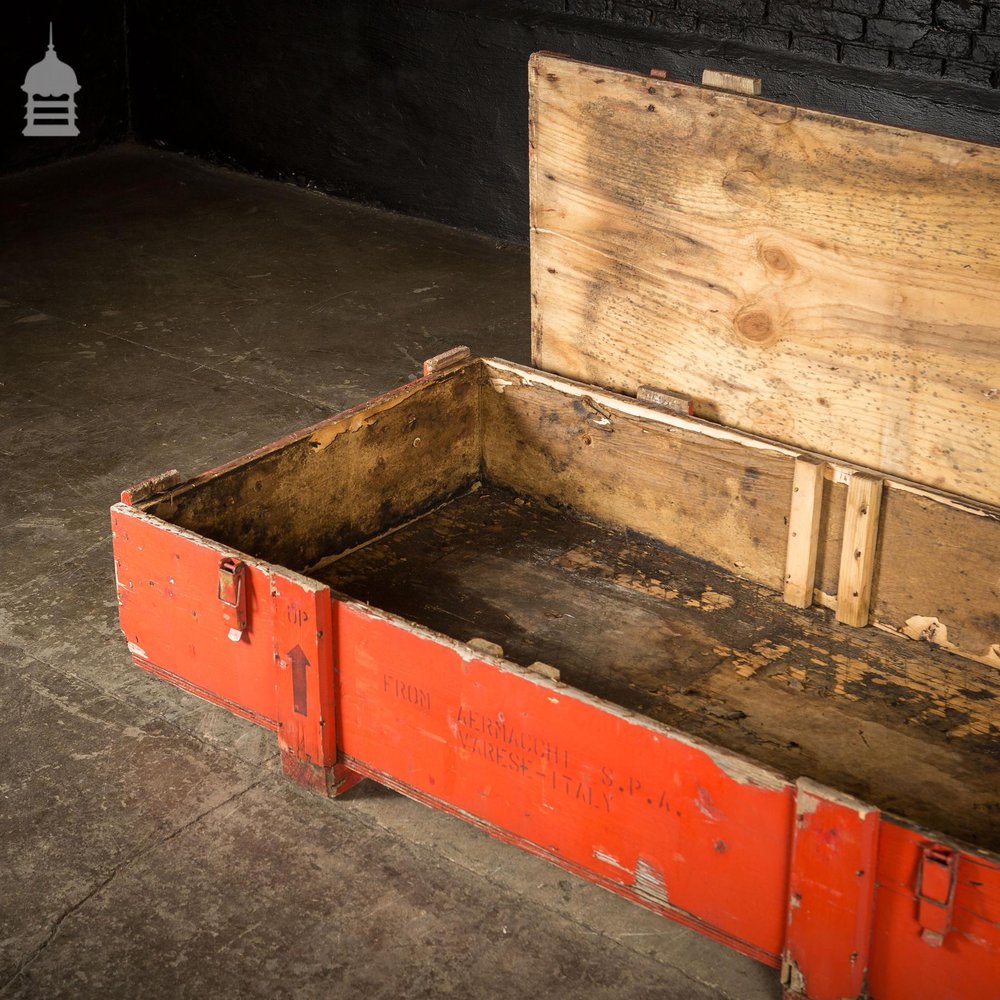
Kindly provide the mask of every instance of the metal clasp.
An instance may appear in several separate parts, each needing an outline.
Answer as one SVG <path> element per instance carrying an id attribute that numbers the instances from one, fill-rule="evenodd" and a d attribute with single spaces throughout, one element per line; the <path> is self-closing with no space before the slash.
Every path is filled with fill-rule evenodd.
<path id="1" fill-rule="evenodd" d="M 218 598 L 227 610 L 223 611 L 223 619 L 229 626 L 228 637 L 235 642 L 240 641 L 247 626 L 247 605 L 245 579 L 247 566 L 241 561 L 231 557 L 225 557 L 220 561 L 218 576 Z"/>
<path id="2" fill-rule="evenodd" d="M 938 844 L 927 844 L 923 847 L 917 876 L 916 893 L 918 904 L 918 919 L 921 926 L 921 937 L 929 946 L 940 947 L 946 934 L 951 930 L 958 865 L 958 854 L 949 847 Z"/>

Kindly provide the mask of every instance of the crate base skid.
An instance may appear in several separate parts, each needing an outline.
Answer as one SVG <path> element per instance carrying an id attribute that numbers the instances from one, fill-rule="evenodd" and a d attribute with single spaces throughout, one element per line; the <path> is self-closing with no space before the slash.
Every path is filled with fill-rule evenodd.
<path id="1" fill-rule="evenodd" d="M 281 758 L 283 773 L 293 781 L 318 793 L 330 797 L 336 797 L 348 791 L 366 776 L 342 763 L 330 765 L 320 765 L 302 761 L 292 753 L 283 752 Z"/>

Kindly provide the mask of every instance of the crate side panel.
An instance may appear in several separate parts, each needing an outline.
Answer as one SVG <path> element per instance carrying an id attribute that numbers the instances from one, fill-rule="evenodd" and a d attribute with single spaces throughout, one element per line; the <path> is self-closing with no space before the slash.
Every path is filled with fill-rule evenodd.
<path id="1" fill-rule="evenodd" d="M 883 820 L 879 840 L 878 885 L 874 918 L 868 982 L 869 993 L 880 1000 L 912 1000 L 916 997 L 932 997 L 936 1000 L 998 1000 L 1000 996 L 1000 857 L 950 845 L 959 855 L 950 930 L 939 944 L 930 943 L 922 934 L 917 895 L 917 882 L 923 848 L 936 842 L 932 835 Z"/>
<path id="2" fill-rule="evenodd" d="M 321 424 L 280 447 L 270 448 L 171 492 L 149 509 L 161 518 L 267 561 L 303 572 L 327 556 L 352 547 L 435 506 L 468 487 L 479 474 L 481 450 L 478 431 L 479 367 L 472 364 L 418 383 Z"/>
<path id="3" fill-rule="evenodd" d="M 670 916 L 691 922 L 761 960 L 776 963 L 782 946 L 793 797 L 790 786 L 768 772 L 723 754 L 714 754 L 569 688 L 493 663 L 468 658 L 450 644 L 356 605 L 336 602 L 339 749 L 350 759 L 394 778 L 398 785 L 441 803 L 452 812 L 475 819 L 525 846 Z"/>
<path id="4" fill-rule="evenodd" d="M 589 517 L 648 536 L 779 591 L 783 587 L 788 515 L 792 492 L 793 458 L 769 450 L 748 448 L 735 441 L 714 438 L 693 429 L 657 423 L 615 408 L 597 395 L 576 396 L 510 372 L 498 372 L 483 387 L 484 464 L 487 476 L 516 490 L 567 507 Z"/>
<path id="5" fill-rule="evenodd" d="M 116 505 L 111 512 L 120 623 L 134 658 L 144 666 L 200 696 L 274 729 L 276 723 L 273 649 L 273 617 L 268 574 L 256 565 L 246 564 L 248 627 L 239 641 L 231 641 L 225 608 L 218 599 L 219 560 L 232 552 L 122 505 Z"/>
<path id="6" fill-rule="evenodd" d="M 794 981 L 804 982 L 809 1000 L 835 1000 L 862 995 L 867 974 L 871 921 L 875 885 L 879 813 L 858 801 L 804 779 L 798 783 L 785 957 L 785 965 Z"/>

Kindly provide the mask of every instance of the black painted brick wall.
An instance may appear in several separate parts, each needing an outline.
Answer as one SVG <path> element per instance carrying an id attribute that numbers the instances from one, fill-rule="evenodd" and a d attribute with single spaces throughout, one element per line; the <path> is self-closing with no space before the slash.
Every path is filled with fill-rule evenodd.
<path id="1" fill-rule="evenodd" d="M 830 62 L 870 69 L 886 69 L 994 88 L 1000 83 L 1000 0 L 527 0 L 530 5 L 543 10 L 571 13 L 629 25 L 649 26 L 682 33 L 696 33 L 709 38 L 740 41 L 748 45 L 773 50 L 786 50 Z"/>
<path id="2" fill-rule="evenodd" d="M 659 66 L 674 80 L 696 82 L 706 67 L 764 78 L 765 97 L 784 103 L 981 142 L 1000 144 L 1000 89 L 911 75 L 927 71 L 927 62 L 975 65 L 971 47 L 988 48 L 990 33 L 954 27 L 959 14 L 942 6 L 937 29 L 903 18 L 920 16 L 919 0 L 823 0 L 795 6 L 788 0 L 590 0 L 570 0 L 576 10 L 567 13 L 565 0 L 328 0 L 170 0 L 127 0 L 132 125 L 137 138 L 344 196 L 517 240 L 526 240 L 528 228 L 528 56 L 539 49 L 640 73 Z M 856 69 L 853 63 L 880 49 L 868 35 L 885 29 L 888 14 L 919 29 L 908 50 L 892 49 L 898 71 Z M 927 52 L 927 36 L 966 39 L 960 56 Z M 808 29 L 778 23 L 778 11 Z"/>

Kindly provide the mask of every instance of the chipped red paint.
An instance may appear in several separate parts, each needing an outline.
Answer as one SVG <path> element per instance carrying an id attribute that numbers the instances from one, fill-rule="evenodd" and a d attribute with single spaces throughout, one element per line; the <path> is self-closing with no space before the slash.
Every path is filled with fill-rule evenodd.
<path id="1" fill-rule="evenodd" d="M 235 552 L 121 503 L 111 509 L 122 628 L 137 664 L 241 716 L 277 731 L 288 777 L 324 794 L 337 795 L 365 775 L 454 815 L 775 967 L 783 961 L 787 993 L 822 1000 L 866 995 L 878 1000 L 981 1000 L 1000 997 L 1000 858 L 909 827 L 834 791 L 801 780 L 797 785 L 757 765 L 547 678 L 356 602 L 342 600 L 316 581 Z M 936 943 L 921 922 L 916 883 L 930 845 L 955 853 L 955 887 L 946 931 Z M 219 565 L 227 557 L 244 561 L 248 628 L 234 643 L 219 610 Z"/>
<path id="2" fill-rule="evenodd" d="M 791 992 L 807 995 L 813 1000 L 835 1000 L 862 995 L 866 981 L 875 886 L 879 812 L 858 801 L 802 779 L 797 788 L 788 907 L 788 925 L 784 960 L 785 978 Z"/>
<path id="3" fill-rule="evenodd" d="M 273 729 L 277 726 L 273 653 L 274 614 L 271 605 L 268 568 L 229 549 L 144 514 L 124 504 L 116 504 L 111 511 L 120 623 L 135 661 L 196 694 Z M 244 583 L 248 617 L 252 626 L 237 643 L 229 639 L 229 623 L 224 619 L 218 597 L 219 564 L 226 556 L 242 559 L 246 564 Z"/>
<path id="4" fill-rule="evenodd" d="M 360 770 L 392 778 L 395 786 L 498 832 L 506 838 L 771 964 L 777 964 L 783 940 L 787 853 L 772 848 L 787 837 L 793 809 L 792 786 L 766 770 L 710 748 L 553 681 L 442 642 L 429 632 L 399 626 L 392 618 L 350 602 L 337 602 L 338 723 L 344 757 Z M 720 838 L 731 846 L 723 853 L 714 848 Z"/>

